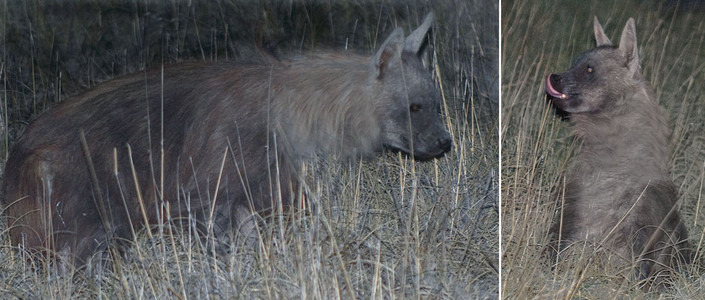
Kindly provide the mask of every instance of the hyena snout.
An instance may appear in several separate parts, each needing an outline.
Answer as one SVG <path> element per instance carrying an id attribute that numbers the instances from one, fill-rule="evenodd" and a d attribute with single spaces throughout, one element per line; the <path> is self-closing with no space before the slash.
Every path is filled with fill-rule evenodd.
<path id="1" fill-rule="evenodd" d="M 545 91 L 552 102 L 554 107 L 559 110 L 559 114 L 568 113 L 576 113 L 594 111 L 600 107 L 594 100 L 590 100 L 592 92 L 585 93 L 586 87 L 586 83 L 581 82 L 580 79 L 575 77 L 570 70 L 560 74 L 549 74 L 546 80 L 545 87 Z"/>
<path id="2" fill-rule="evenodd" d="M 453 144 L 451 135 L 445 128 L 437 112 L 432 111 L 425 114 L 419 114 L 409 120 L 401 121 L 395 121 L 396 118 L 391 118 L 383 123 L 383 131 L 384 147 L 389 150 L 397 152 L 401 152 L 412 157 L 416 160 L 423 161 L 441 157 L 452 148 Z"/>
<path id="3" fill-rule="evenodd" d="M 441 157 L 451 150 L 452 146 L 452 139 L 449 133 L 443 128 L 441 127 L 436 130 L 429 130 L 419 133 L 414 140 L 414 158 L 417 160 L 428 160 Z"/>
<path id="4" fill-rule="evenodd" d="M 565 92 L 565 85 L 563 77 L 559 74 L 549 74 L 546 81 L 546 93 L 550 96 L 556 99 L 566 100 L 570 97 Z"/>

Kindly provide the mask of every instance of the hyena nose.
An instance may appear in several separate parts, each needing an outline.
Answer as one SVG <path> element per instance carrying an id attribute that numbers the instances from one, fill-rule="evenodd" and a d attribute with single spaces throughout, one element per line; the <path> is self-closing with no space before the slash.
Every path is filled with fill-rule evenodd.
<path id="1" fill-rule="evenodd" d="M 440 149 L 444 152 L 443 153 L 450 151 L 450 150 L 452 146 L 452 139 L 448 137 L 439 137 L 436 142 L 439 149 Z"/>
<path id="2" fill-rule="evenodd" d="M 563 90 L 563 85 L 561 76 L 555 74 L 551 74 L 546 78 L 546 83 L 545 92 L 549 95 L 554 98 L 562 99 L 566 99 L 567 97 Z"/>

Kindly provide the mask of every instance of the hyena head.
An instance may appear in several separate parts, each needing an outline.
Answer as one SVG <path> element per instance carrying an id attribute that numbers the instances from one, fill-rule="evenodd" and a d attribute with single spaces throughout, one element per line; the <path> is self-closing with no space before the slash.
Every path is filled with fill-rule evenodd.
<path id="1" fill-rule="evenodd" d="M 552 99 L 555 107 L 567 113 L 598 113 L 612 107 L 627 94 L 633 93 L 632 87 L 637 86 L 642 80 L 639 68 L 634 20 L 630 18 L 627 22 L 622 33 L 619 46 L 613 46 L 605 34 L 601 25 L 595 16 L 594 23 L 594 31 L 597 47 L 580 55 L 568 71 L 558 74 L 550 74 L 546 81 L 546 92 Z"/>
<path id="2" fill-rule="evenodd" d="M 385 101 L 379 105 L 383 113 L 382 128 L 382 137 L 385 147 L 412 155 L 416 160 L 426 160 L 440 157 L 450 150 L 452 146 L 452 140 L 441 119 L 440 110 L 441 99 L 439 90 L 435 85 L 429 73 L 424 67 L 420 57 L 420 52 L 427 32 L 433 20 L 433 16 L 429 13 L 420 27 L 415 30 L 405 39 L 402 30 L 398 28 L 390 35 L 370 61 L 370 86 L 380 88 L 377 101 Z"/>

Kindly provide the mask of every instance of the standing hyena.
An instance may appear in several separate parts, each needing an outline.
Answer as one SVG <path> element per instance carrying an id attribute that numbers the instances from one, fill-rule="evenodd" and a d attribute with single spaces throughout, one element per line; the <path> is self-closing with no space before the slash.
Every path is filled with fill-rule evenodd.
<path id="1" fill-rule="evenodd" d="M 451 148 L 452 141 L 439 116 L 440 94 L 419 57 L 419 52 L 433 19 L 430 13 L 421 26 L 405 38 L 401 29 L 396 29 L 372 57 L 328 54 L 298 61 L 256 65 L 188 63 L 119 78 L 98 86 L 48 111 L 29 126 L 10 154 L 5 173 L 3 205 L 7 215 L 12 244 L 31 250 L 49 249 L 68 262 L 81 265 L 106 248 L 110 240 L 131 239 L 135 230 L 166 219 L 166 206 L 172 218 L 194 216 L 202 229 L 210 228 L 219 240 L 243 223 L 254 212 L 280 209 L 290 203 L 296 194 L 301 160 L 320 152 L 363 157 L 390 147 L 422 160 L 440 157 Z"/>
<path id="2" fill-rule="evenodd" d="M 573 132 L 581 142 L 567 176 L 562 212 L 552 229 L 559 252 L 567 248 L 570 242 L 585 240 L 605 248 L 623 262 L 628 261 L 637 267 L 638 278 L 652 278 L 675 264 L 678 257 L 687 257 L 687 233 L 677 210 L 677 189 L 669 175 L 669 152 L 668 139 L 670 134 L 666 113 L 657 103 L 647 82 L 643 80 L 639 67 L 634 20 L 630 18 L 623 30 L 619 46 L 613 46 L 595 17 L 593 29 L 598 47 L 580 55 L 571 68 L 564 73 L 548 75 L 545 92 L 551 97 L 555 107 L 569 114 Z"/>

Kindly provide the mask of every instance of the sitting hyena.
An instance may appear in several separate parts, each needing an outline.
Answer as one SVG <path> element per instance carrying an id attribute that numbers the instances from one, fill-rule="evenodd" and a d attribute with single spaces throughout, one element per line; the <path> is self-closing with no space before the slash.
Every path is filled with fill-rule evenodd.
<path id="1" fill-rule="evenodd" d="M 387 148 L 402 151 L 422 161 L 439 157 L 451 149 L 453 140 L 441 121 L 439 91 L 419 56 L 433 19 L 429 13 L 422 25 L 405 38 L 402 29 L 396 28 L 372 57 L 341 53 L 322 54 L 308 59 L 267 64 L 186 63 L 126 76 L 104 83 L 46 112 L 30 125 L 10 153 L 4 176 L 2 206 L 7 215 L 10 239 L 13 245 L 38 253 L 53 252 L 70 264 L 83 265 L 107 248 L 111 241 L 131 240 L 136 230 L 173 219 L 196 219 L 199 228 L 219 241 L 227 239 L 233 232 L 252 233 L 251 217 L 255 212 L 282 211 L 300 194 L 301 164 L 306 158 L 322 153 L 353 157 L 371 156 Z"/>
<path id="2" fill-rule="evenodd" d="M 665 110 L 659 106 L 647 82 L 642 78 L 639 65 L 634 20 L 630 18 L 623 30 L 619 46 L 613 46 L 595 17 L 593 29 L 598 47 L 580 55 L 571 68 L 562 74 L 550 74 L 546 81 L 546 91 L 556 108 L 568 114 L 575 136 L 580 140 L 579 147 L 567 175 L 562 212 L 552 229 L 556 250 L 562 251 L 569 247 L 571 242 L 588 240 L 591 244 L 603 246 L 609 253 L 617 255 L 623 267 L 626 261 L 635 266 L 639 279 L 654 278 L 664 270 L 670 270 L 680 258 L 688 259 L 687 233 L 677 210 L 677 189 L 669 175 L 669 152 L 668 139 L 670 133 Z"/>

